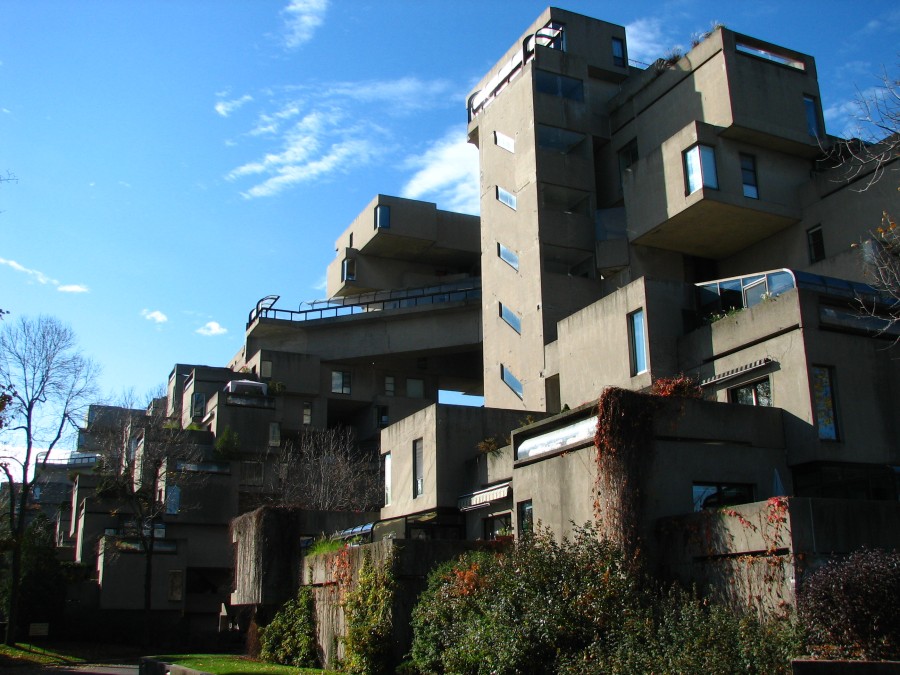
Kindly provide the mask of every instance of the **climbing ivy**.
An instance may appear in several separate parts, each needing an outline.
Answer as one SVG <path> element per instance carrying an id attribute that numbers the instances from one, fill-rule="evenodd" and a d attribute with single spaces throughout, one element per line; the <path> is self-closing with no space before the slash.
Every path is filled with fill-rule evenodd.
<path id="1" fill-rule="evenodd" d="M 394 599 L 395 584 L 393 574 L 393 557 L 390 555 L 380 562 L 373 562 L 371 552 L 365 551 L 356 582 L 343 596 L 343 605 L 346 627 L 343 668 L 345 672 L 363 675 L 372 675 L 389 672 L 392 653 L 392 607 Z"/>

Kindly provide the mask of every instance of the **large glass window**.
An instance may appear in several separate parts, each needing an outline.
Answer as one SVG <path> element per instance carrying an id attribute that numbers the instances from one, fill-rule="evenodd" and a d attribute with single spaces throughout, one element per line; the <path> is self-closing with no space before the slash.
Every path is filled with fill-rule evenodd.
<path id="1" fill-rule="evenodd" d="M 743 192 L 744 196 L 749 198 L 758 199 L 759 195 L 757 180 L 756 163 L 754 156 L 746 154 L 740 154 L 743 188 Z"/>
<path id="2" fill-rule="evenodd" d="M 386 205 L 377 205 L 375 208 L 375 214 L 374 225 L 375 229 L 390 229 L 391 217 L 390 206 Z"/>
<path id="3" fill-rule="evenodd" d="M 424 492 L 424 452 L 423 439 L 420 438 L 413 441 L 413 499 L 421 496 Z"/>
<path id="4" fill-rule="evenodd" d="M 693 510 L 698 512 L 706 508 L 714 508 L 739 504 L 750 503 L 754 501 L 754 486 L 749 484 L 719 483 L 693 483 Z"/>
<path id="5" fill-rule="evenodd" d="M 819 438 L 825 440 L 838 440 L 838 429 L 834 399 L 833 380 L 833 372 L 831 368 L 826 366 L 811 366 L 813 398 Z"/>
<path id="6" fill-rule="evenodd" d="M 534 69 L 534 78 L 535 88 L 537 92 L 551 95 L 578 102 L 584 102 L 584 93 L 583 82 L 579 79 L 569 77 L 538 69 Z"/>
<path id="7" fill-rule="evenodd" d="M 519 258 L 516 252 L 509 248 L 498 242 L 497 247 L 497 255 L 505 262 L 518 271 L 519 267 Z"/>
<path id="8" fill-rule="evenodd" d="M 536 130 L 538 146 L 543 149 L 557 151 L 565 154 L 569 152 L 585 140 L 586 136 L 581 133 L 557 127 L 554 127 L 542 124 L 538 124 Z"/>
<path id="9" fill-rule="evenodd" d="M 521 334 L 521 320 L 519 316 L 508 307 L 501 303 L 500 304 L 500 317 L 511 327 L 518 333 Z"/>
<path id="10" fill-rule="evenodd" d="M 771 386 L 769 378 L 766 378 L 734 388 L 729 391 L 731 402 L 746 405 L 769 407 L 773 406 L 771 390 Z"/>
<path id="11" fill-rule="evenodd" d="M 499 186 L 496 186 L 496 199 L 515 211 L 517 207 L 517 197 L 512 193 Z"/>
<path id="12" fill-rule="evenodd" d="M 506 385 L 521 399 L 523 399 L 524 392 L 522 383 L 517 377 L 513 375 L 507 367 L 501 364 L 501 378 Z"/>
<path id="13" fill-rule="evenodd" d="M 628 315 L 629 342 L 630 352 L 631 374 L 633 376 L 641 373 L 647 371 L 646 343 L 644 319 L 644 311 L 640 309 Z"/>
<path id="14" fill-rule="evenodd" d="M 392 481 L 391 468 L 391 453 L 389 452 L 384 455 L 384 501 L 386 506 L 391 504 Z"/>
<path id="15" fill-rule="evenodd" d="M 348 371 L 332 371 L 332 393 L 351 394 L 351 373 Z"/>
<path id="16" fill-rule="evenodd" d="M 612 40 L 612 47 L 613 65 L 620 67 L 624 67 L 626 64 L 625 49 L 625 43 L 621 38 L 613 37 Z"/>
<path id="17" fill-rule="evenodd" d="M 714 147 L 703 145 L 697 145 L 684 152 L 684 159 L 687 193 L 691 194 L 704 187 L 718 189 L 718 183 Z"/>

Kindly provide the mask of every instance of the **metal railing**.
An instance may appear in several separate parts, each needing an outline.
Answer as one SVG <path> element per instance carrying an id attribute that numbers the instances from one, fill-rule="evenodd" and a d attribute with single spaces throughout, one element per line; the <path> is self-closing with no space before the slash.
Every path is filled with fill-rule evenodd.
<path id="1" fill-rule="evenodd" d="M 265 298 L 258 303 L 250 313 L 248 319 L 248 328 L 255 320 L 264 318 L 294 321 L 306 321 L 368 313 L 372 312 L 462 301 L 481 298 L 481 278 L 471 278 L 452 283 L 411 289 L 379 291 L 306 303 L 309 309 L 287 310 L 273 307 L 274 302 L 264 302 Z"/>

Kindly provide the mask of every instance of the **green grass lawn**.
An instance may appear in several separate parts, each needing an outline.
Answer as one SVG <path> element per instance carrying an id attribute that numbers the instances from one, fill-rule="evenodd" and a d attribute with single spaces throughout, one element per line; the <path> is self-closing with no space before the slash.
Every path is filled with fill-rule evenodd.
<path id="1" fill-rule="evenodd" d="M 80 656 L 73 654 L 69 649 L 24 643 L 19 643 L 13 647 L 0 644 L 0 668 L 6 668 L 15 666 L 36 665 L 62 665 L 83 663 L 84 659 Z"/>
<path id="2" fill-rule="evenodd" d="M 214 654 L 174 654 L 150 657 L 167 663 L 176 664 L 216 675 L 250 675 L 258 673 L 263 673 L 273 675 L 299 675 L 314 674 L 318 675 L 334 671 L 324 671 L 316 669 L 301 669 L 256 661 L 242 656 Z"/>

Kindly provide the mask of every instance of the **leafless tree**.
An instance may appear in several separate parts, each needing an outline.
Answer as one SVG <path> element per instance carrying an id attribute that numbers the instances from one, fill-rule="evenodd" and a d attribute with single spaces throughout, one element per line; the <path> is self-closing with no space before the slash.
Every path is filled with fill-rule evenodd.
<path id="1" fill-rule="evenodd" d="M 296 441 L 286 441 L 275 464 L 275 480 L 271 490 L 279 504 L 319 510 L 350 511 L 361 511 L 381 505 L 381 486 L 377 458 L 370 456 L 358 447 L 352 429 L 347 426 L 327 429 L 310 429 L 303 432 Z"/>
<path id="2" fill-rule="evenodd" d="M 13 644 L 16 636 L 21 574 L 22 539 L 25 532 L 26 506 L 39 469 L 43 468 L 54 449 L 76 428 L 85 408 L 96 393 L 97 366 L 80 352 L 73 331 L 57 319 L 47 316 L 40 316 L 34 319 L 23 317 L 13 323 L 5 324 L 0 335 L 0 383 L 6 390 L 10 398 L 5 410 L 6 422 L 4 437 L 10 440 L 0 452 L 0 466 L 9 483 L 8 523 L 11 538 L 10 587 L 7 615 L 6 644 Z M 20 449 L 21 457 L 12 455 L 10 445 Z"/>

